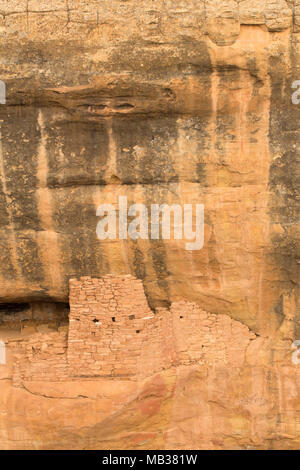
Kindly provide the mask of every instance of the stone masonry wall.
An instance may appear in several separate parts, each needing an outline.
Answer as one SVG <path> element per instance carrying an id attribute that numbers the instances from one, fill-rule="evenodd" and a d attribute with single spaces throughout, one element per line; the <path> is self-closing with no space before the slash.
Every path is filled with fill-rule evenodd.
<path id="1" fill-rule="evenodd" d="M 131 378 L 135 380 L 150 376 L 157 372 L 174 366 L 195 364 L 218 365 L 226 365 L 229 358 L 238 366 L 243 364 L 245 351 L 249 343 L 255 336 L 247 327 L 225 315 L 216 315 L 205 312 L 195 304 L 183 301 L 172 304 L 171 309 L 158 309 L 154 312 L 149 308 L 141 281 L 129 275 L 115 277 L 110 274 L 100 279 L 85 278 L 70 280 L 70 307 L 69 330 L 63 327 L 56 332 L 45 331 L 22 340 L 9 343 L 15 355 L 14 368 L 14 386 L 21 385 L 23 381 L 45 380 L 56 381 L 72 380 L 97 377 Z"/>

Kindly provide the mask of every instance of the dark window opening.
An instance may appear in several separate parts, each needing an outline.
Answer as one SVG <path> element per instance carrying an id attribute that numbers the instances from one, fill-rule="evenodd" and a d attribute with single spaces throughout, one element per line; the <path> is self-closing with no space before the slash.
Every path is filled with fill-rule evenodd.
<path id="1" fill-rule="evenodd" d="M 134 320 L 135 319 L 135 315 L 130 315 L 129 318 L 130 320 Z"/>
<path id="2" fill-rule="evenodd" d="M 115 322 L 115 317 L 112 317 L 112 322 Z"/>
<path id="3" fill-rule="evenodd" d="M 140 333 L 140 330 L 136 330 L 136 333 Z"/>
<path id="4" fill-rule="evenodd" d="M 19 328 L 20 324 L 24 324 L 30 322 L 36 324 L 46 324 L 56 326 L 68 324 L 69 318 L 70 307 L 68 303 L 58 302 L 45 302 L 37 301 L 35 302 L 20 302 L 0 303 L 0 325 L 4 325 L 10 328 Z"/>
<path id="5" fill-rule="evenodd" d="M 14 315 L 14 314 L 28 310 L 30 308 L 30 304 L 28 303 L 0 303 L 0 314 L 9 315 Z"/>
<path id="6" fill-rule="evenodd" d="M 32 315 L 32 319 L 38 322 L 47 323 L 55 322 L 57 324 L 64 324 L 68 323 L 69 319 L 70 307 L 69 303 L 57 302 L 34 302 L 30 304 Z"/>

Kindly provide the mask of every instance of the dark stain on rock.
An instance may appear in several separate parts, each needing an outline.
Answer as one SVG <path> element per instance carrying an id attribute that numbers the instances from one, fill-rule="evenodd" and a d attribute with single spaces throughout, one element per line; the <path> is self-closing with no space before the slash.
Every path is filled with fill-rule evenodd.
<path id="1" fill-rule="evenodd" d="M 99 276 L 101 261 L 101 245 L 96 236 L 96 227 L 97 223 L 96 208 L 93 202 L 93 187 L 80 186 L 73 188 L 65 188 L 57 189 L 52 191 L 53 210 L 53 219 L 55 230 L 61 234 L 59 240 L 61 256 L 61 265 L 64 269 L 66 273 L 73 273 L 77 276 L 84 275 Z"/>
<path id="2" fill-rule="evenodd" d="M 37 187 L 37 153 L 40 135 L 37 124 L 37 116 L 38 110 L 34 108 L 13 107 L 8 110 L 2 129 L 3 164 L 5 168 L 6 182 L 6 187 L 11 199 L 10 206 L 10 211 L 13 217 L 13 223 L 16 230 L 23 230 L 27 229 L 35 230 L 40 228 L 38 210 L 35 195 L 35 190 Z"/>
<path id="3" fill-rule="evenodd" d="M 34 282 L 38 283 L 42 285 L 44 278 L 44 267 L 41 260 L 39 256 L 39 249 L 35 238 L 35 234 L 31 236 L 22 235 L 22 233 L 16 235 L 17 247 L 17 252 L 22 274 L 27 281 Z"/>
<path id="4" fill-rule="evenodd" d="M 120 72 L 127 70 L 136 74 L 145 74 L 150 78 L 165 78 L 178 75 L 199 74 L 213 71 L 206 43 L 203 41 L 188 41 L 188 42 L 180 44 L 154 46 L 145 44 L 144 45 L 136 44 L 117 46 L 112 52 L 108 62 L 111 69 L 115 72 Z"/>
<path id="5" fill-rule="evenodd" d="M 232 96 L 230 92 L 231 89 L 240 86 L 241 77 L 239 68 L 226 66 L 218 68 L 219 84 L 220 89 L 219 93 L 216 123 L 216 149 L 220 157 L 220 164 L 224 163 L 222 158 L 222 154 L 226 154 L 226 142 L 235 138 L 232 133 L 232 130 L 236 128 L 236 114 L 235 109 L 232 108 Z"/>
<path id="6" fill-rule="evenodd" d="M 278 302 L 277 303 L 274 307 L 274 310 L 276 314 L 280 319 L 280 323 L 282 323 L 284 319 L 284 312 L 283 299 L 283 295 L 281 295 Z"/>
<path id="7" fill-rule="evenodd" d="M 104 175 L 108 158 L 108 137 L 106 128 L 104 123 L 94 122 L 80 122 L 72 121 L 61 121 L 48 126 L 47 133 L 47 152 L 49 164 L 49 169 L 47 183 L 49 187 L 61 187 L 105 184 L 105 179 Z"/>
<path id="8" fill-rule="evenodd" d="M 139 279 L 144 280 L 146 276 L 146 268 L 143 254 L 142 250 L 138 247 L 137 242 L 138 241 L 132 241 L 132 242 L 134 246 L 133 251 L 134 251 L 133 260 L 133 268 L 135 276 Z"/>
<path id="9" fill-rule="evenodd" d="M 150 304 L 157 307 L 170 307 L 171 304 L 170 299 L 169 287 L 168 278 L 170 273 L 167 267 L 166 251 L 166 247 L 163 240 L 152 240 L 151 245 L 152 250 L 151 251 L 153 266 L 156 273 L 157 279 L 157 284 L 161 291 L 163 295 L 158 299 L 151 299 Z"/>
<path id="10" fill-rule="evenodd" d="M 13 106 L 6 108 L 5 125 L 2 126 L 3 167 L 5 175 L 6 195 L 9 199 L 9 215 L 6 219 L 8 233 L 13 230 L 16 244 L 17 259 L 23 276 L 26 280 L 34 282 L 41 282 L 44 276 L 43 266 L 38 253 L 38 246 L 36 240 L 36 231 L 41 230 L 36 196 L 37 182 L 37 159 L 40 134 L 37 124 L 37 116 L 38 110 L 31 107 Z M 12 261 L 7 265 L 12 267 Z"/>
<path id="11" fill-rule="evenodd" d="M 153 287 L 146 281 L 149 281 L 149 277 L 147 275 L 147 263 L 145 257 L 146 253 L 143 252 L 142 248 L 140 248 L 137 241 L 131 241 L 131 245 L 133 253 L 133 257 L 132 264 L 133 272 L 137 278 L 143 280 L 143 286 L 146 298 L 150 309 L 155 313 L 155 307 L 157 307 L 157 303 L 154 299 L 153 292 Z"/>
<path id="12" fill-rule="evenodd" d="M 156 282 L 160 293 L 159 298 L 156 298 L 152 295 L 148 300 L 151 307 L 170 307 L 170 301 L 169 280 L 170 272 L 168 268 L 167 255 L 167 249 L 165 241 L 161 239 L 161 231 L 160 233 L 160 239 L 156 240 L 150 240 L 150 252 L 152 260 L 152 265 L 156 275 Z M 170 189 L 169 185 L 160 185 L 158 186 L 151 186 L 146 188 L 146 205 L 150 208 L 152 204 L 163 204 L 168 203 L 170 193 Z M 172 204 L 176 203 L 176 184 L 172 186 Z"/>
<path id="13" fill-rule="evenodd" d="M 176 118 L 168 117 L 160 117 L 133 119 L 126 119 L 126 120 L 114 118 L 113 125 L 113 132 L 117 149 L 117 177 L 118 175 L 124 184 L 154 184 L 158 182 L 176 181 L 178 178 L 174 169 L 172 159 L 170 152 L 170 141 L 176 142 L 177 136 L 177 129 Z"/>
<path id="14" fill-rule="evenodd" d="M 189 126 L 190 130 L 194 133 L 194 137 L 197 141 L 196 172 L 192 181 L 197 182 L 201 184 L 201 186 L 207 187 L 208 185 L 206 178 L 208 165 L 209 165 L 209 158 L 211 137 L 210 137 L 208 128 L 209 124 L 208 119 L 200 116 L 198 117 L 193 117 L 189 122 Z M 209 90 L 206 95 L 210 96 Z"/>
<path id="15" fill-rule="evenodd" d="M 300 253 L 299 238 L 297 234 L 297 227 L 300 211 L 298 194 L 300 187 L 300 167 L 299 162 L 300 158 L 299 143 L 300 117 L 300 107 L 292 103 L 291 97 L 293 91 L 291 87 L 293 80 L 298 77 L 299 67 L 296 66 L 297 62 L 295 45 L 291 44 L 289 51 L 285 50 L 285 54 L 280 54 L 270 57 L 269 66 L 269 72 L 271 79 L 270 133 L 270 144 L 273 161 L 270 167 L 269 184 L 271 193 L 269 207 L 270 216 L 273 223 L 278 224 L 282 227 L 281 234 L 274 235 L 272 239 L 273 247 L 270 257 L 272 262 L 279 266 L 281 277 L 281 286 L 278 292 L 278 304 L 282 293 L 299 293 L 299 264 Z M 285 58 L 287 51 L 290 55 L 290 62 L 292 66 L 291 74 L 287 74 Z"/>

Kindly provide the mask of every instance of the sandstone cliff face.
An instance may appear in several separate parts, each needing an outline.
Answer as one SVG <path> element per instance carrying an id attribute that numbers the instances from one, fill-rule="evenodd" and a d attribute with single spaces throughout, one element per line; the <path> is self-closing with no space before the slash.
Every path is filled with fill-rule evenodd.
<path id="1" fill-rule="evenodd" d="M 299 287 L 299 150 L 300 105 L 292 104 L 292 83 L 300 78 L 300 2 L 296 0 L 153 0 L 51 0 L 0 0 L 0 77 L 7 85 L 7 103 L 0 106 L 1 133 L 0 152 L 1 187 L 0 192 L 0 301 L 4 304 L 26 303 L 32 314 L 9 327 L 7 321 L 0 324 L 0 338 L 6 345 L 6 364 L 0 364 L 0 448 L 299 448 L 299 366 L 292 362 L 292 343 L 300 338 Z M 115 368 L 126 372 L 115 375 L 108 360 L 92 357 L 98 352 L 83 349 L 88 361 L 74 360 L 70 341 L 75 330 L 66 324 L 65 308 L 69 300 L 69 280 L 86 276 L 98 278 L 113 273 L 112 284 L 129 274 L 142 281 L 147 300 L 129 304 L 136 321 L 148 309 L 155 316 L 154 335 L 159 344 L 155 350 L 147 349 L 150 336 L 146 325 L 134 329 L 132 370 L 127 369 L 125 349 L 116 344 Z M 133 203 L 205 204 L 205 243 L 201 251 L 185 251 L 185 240 L 98 240 L 96 236 L 96 208 L 105 202 L 116 205 L 121 194 Z M 107 336 L 98 338 L 102 346 L 112 334 L 110 312 L 96 298 L 99 317 L 83 319 L 88 312 L 79 312 L 84 336 L 89 334 L 83 323 L 92 326 L 97 339 L 97 321 L 106 325 Z M 175 323 L 180 321 L 196 325 L 192 343 L 185 343 L 185 329 Z M 120 336 L 131 335 L 121 321 Z M 167 330 L 169 341 L 166 346 L 160 337 Z M 75 321 L 71 292 L 71 319 Z"/>

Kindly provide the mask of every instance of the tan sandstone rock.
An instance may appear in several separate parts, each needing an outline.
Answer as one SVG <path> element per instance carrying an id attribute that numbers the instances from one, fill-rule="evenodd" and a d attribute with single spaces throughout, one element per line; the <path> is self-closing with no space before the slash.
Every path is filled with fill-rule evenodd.
<path id="1" fill-rule="evenodd" d="M 51 0 L 0 0 L 0 79 L 6 83 L 6 105 L 0 105 L 0 304 L 0 339 L 5 345 L 5 360 L 0 358 L 0 449 L 98 448 L 191 449 L 299 448 L 299 366 L 295 361 L 294 341 L 300 340 L 299 287 L 299 152 L 300 105 L 292 104 L 293 82 L 300 79 L 299 1 L 211 0 Z M 205 204 L 205 245 L 200 251 L 186 251 L 185 240 L 99 240 L 96 235 L 98 205 L 108 203 L 118 208 L 119 196 L 127 196 L 129 204 Z M 70 296 L 70 319 L 65 313 Z M 118 291 L 121 283 L 127 286 L 123 293 Z"/>

